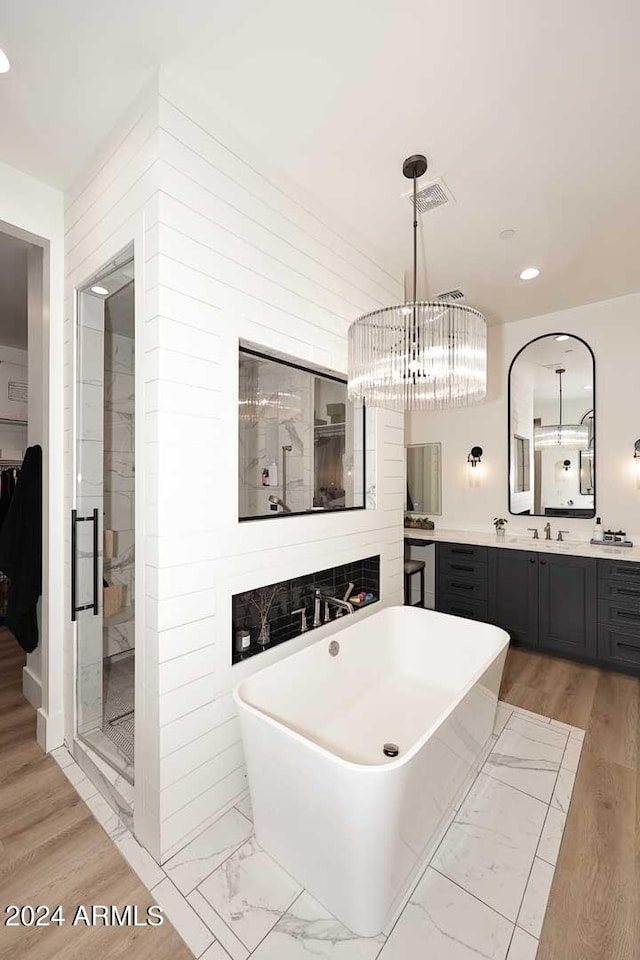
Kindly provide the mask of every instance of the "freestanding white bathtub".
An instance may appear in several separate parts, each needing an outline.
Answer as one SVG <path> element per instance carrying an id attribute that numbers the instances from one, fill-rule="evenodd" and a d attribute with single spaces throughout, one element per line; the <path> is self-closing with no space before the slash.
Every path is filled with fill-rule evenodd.
<path id="1" fill-rule="evenodd" d="M 498 694 L 509 638 L 500 628 L 408 606 L 388 608 L 352 624 L 345 618 L 345 628 L 241 682 L 233 693 L 239 712 L 258 842 L 272 857 L 344 924 L 359 936 L 377 936 L 395 913 L 450 822 L 460 798 L 482 760 L 493 729 Z M 396 759 L 383 754 L 384 744 L 395 744 L 400 749 Z M 338 655 L 330 655 L 330 645 L 339 643 Z"/>

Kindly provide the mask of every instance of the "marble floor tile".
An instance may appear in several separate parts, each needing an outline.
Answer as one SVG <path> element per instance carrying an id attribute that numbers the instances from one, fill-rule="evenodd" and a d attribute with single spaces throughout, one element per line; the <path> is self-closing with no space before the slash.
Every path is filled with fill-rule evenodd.
<path id="1" fill-rule="evenodd" d="M 209 929 L 192 907 L 167 877 L 151 890 L 156 903 L 160 905 L 170 921 L 196 958 L 200 957 L 214 942 L 215 938 Z"/>
<path id="2" fill-rule="evenodd" d="M 570 738 L 567 744 L 561 766 L 564 768 L 576 774 L 578 767 L 583 744 L 580 740 Z"/>
<path id="3" fill-rule="evenodd" d="M 73 785 L 76 791 L 85 802 L 98 794 L 97 788 L 88 777 L 84 776 Z"/>
<path id="4" fill-rule="evenodd" d="M 536 856 L 532 869 L 518 917 L 517 924 L 533 936 L 539 939 L 542 929 L 543 922 L 554 873 L 554 867 Z"/>
<path id="5" fill-rule="evenodd" d="M 536 855 L 548 863 L 555 866 L 557 859 L 564 830 L 566 821 L 566 814 L 557 808 L 550 806 L 548 810 L 538 848 Z"/>
<path id="6" fill-rule="evenodd" d="M 551 801 L 551 806 L 560 810 L 566 814 L 568 810 L 575 781 L 575 772 L 563 767 L 559 771 Z"/>
<path id="7" fill-rule="evenodd" d="M 549 722 L 551 727 L 561 730 L 569 734 L 574 728 L 569 724 L 559 721 L 552 718 Z"/>
<path id="8" fill-rule="evenodd" d="M 230 956 L 216 940 L 212 945 L 201 957 L 200 960 L 230 960 Z"/>
<path id="9" fill-rule="evenodd" d="M 538 947 L 538 940 L 525 931 L 516 926 L 507 958 L 507 960 L 535 960 Z"/>
<path id="10" fill-rule="evenodd" d="M 484 767 L 484 772 L 529 794 L 546 803 L 550 802 L 567 741 L 567 734 L 514 714 L 508 721 Z"/>
<path id="11" fill-rule="evenodd" d="M 507 722 L 512 714 L 512 708 L 503 703 L 499 702 L 497 706 L 493 733 L 497 736 L 501 734 Z"/>
<path id="12" fill-rule="evenodd" d="M 428 867 L 379 956 L 379 960 L 431 960 L 482 960 L 505 960 L 514 925 L 433 869 Z"/>
<path id="13" fill-rule="evenodd" d="M 248 793 L 242 800 L 238 801 L 235 805 L 238 810 L 246 817 L 253 822 L 253 811 L 251 797 Z"/>
<path id="14" fill-rule="evenodd" d="M 149 890 L 158 885 L 167 876 L 147 851 L 135 839 L 128 831 L 123 835 L 118 837 L 114 842 L 130 866 Z"/>
<path id="15" fill-rule="evenodd" d="M 532 720 L 532 721 L 544 724 L 550 724 L 551 722 L 550 718 L 544 716 L 527 710 L 526 709 L 509 704 L 505 701 L 500 701 L 508 708 L 512 709 L 513 713 L 520 715 Z"/>
<path id="16" fill-rule="evenodd" d="M 51 755 L 62 769 L 75 762 L 69 751 L 68 751 L 64 745 L 51 751 Z"/>
<path id="17" fill-rule="evenodd" d="M 100 794 L 97 793 L 85 801 L 95 818 L 100 824 L 107 834 L 114 840 L 124 836 L 128 833 L 127 829 L 117 814 Z"/>
<path id="18" fill-rule="evenodd" d="M 164 864 L 165 871 L 183 894 L 188 894 L 249 838 L 253 831 L 253 824 L 235 808 L 231 808 L 228 812 L 208 827 L 196 838 Z"/>
<path id="19" fill-rule="evenodd" d="M 569 736 L 569 740 L 577 740 L 580 742 L 584 742 L 586 731 L 579 728 L 573 727 Z"/>
<path id="20" fill-rule="evenodd" d="M 279 919 L 302 890 L 299 884 L 294 880 L 260 848 L 254 838 L 246 843 L 199 885 L 200 892 L 230 928 L 249 950 L 253 950 Z"/>
<path id="21" fill-rule="evenodd" d="M 192 906 L 233 960 L 247 960 L 249 952 L 242 942 L 238 939 L 198 890 L 196 889 L 187 897 L 188 903 Z"/>
<path id="22" fill-rule="evenodd" d="M 542 802 L 481 772 L 432 860 L 432 866 L 504 916 L 515 922 L 543 826 L 548 807 Z"/>
<path id="23" fill-rule="evenodd" d="M 251 956 L 257 960 L 305 960 L 309 957 L 331 960 L 375 960 L 384 942 L 384 937 L 366 938 L 359 937 L 346 928 L 318 903 L 308 892 L 304 891 L 281 918 Z"/>
<path id="24" fill-rule="evenodd" d="M 63 772 L 69 781 L 74 787 L 84 779 L 86 779 L 86 775 L 79 765 L 73 760 L 61 768 Z"/>

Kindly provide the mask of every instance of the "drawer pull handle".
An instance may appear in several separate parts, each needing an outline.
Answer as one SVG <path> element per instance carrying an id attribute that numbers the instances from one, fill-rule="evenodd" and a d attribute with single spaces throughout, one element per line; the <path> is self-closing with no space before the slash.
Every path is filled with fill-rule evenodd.
<path id="1" fill-rule="evenodd" d="M 459 564 L 455 564 L 451 563 L 451 569 L 460 571 L 465 572 L 474 572 L 475 567 L 467 565 Z"/>
<path id="2" fill-rule="evenodd" d="M 451 553 L 454 554 L 466 555 L 473 556 L 475 551 L 473 549 L 451 548 Z"/>
<path id="3" fill-rule="evenodd" d="M 620 619 L 624 619 L 636 621 L 640 620 L 640 614 L 629 613 L 622 611 L 616 611 L 616 616 Z"/>
<path id="4" fill-rule="evenodd" d="M 459 614 L 465 616 L 469 616 L 474 617 L 475 615 L 473 611 L 467 610 L 463 608 L 455 607 L 451 607 L 451 612 Z"/>
<path id="5" fill-rule="evenodd" d="M 534 558 L 529 558 L 529 563 L 532 564 L 536 563 L 536 559 Z"/>
<path id="6" fill-rule="evenodd" d="M 475 586 L 472 584 L 453 582 L 451 582 L 451 587 L 455 589 L 462 589 L 471 591 L 475 590 Z"/>

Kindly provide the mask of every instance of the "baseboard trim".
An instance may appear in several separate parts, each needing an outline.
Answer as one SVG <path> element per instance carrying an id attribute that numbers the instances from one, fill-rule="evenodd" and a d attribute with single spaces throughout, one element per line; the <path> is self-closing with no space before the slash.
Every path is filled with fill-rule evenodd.
<path id="1" fill-rule="evenodd" d="M 41 680 L 34 675 L 28 666 L 24 666 L 22 674 L 23 686 L 23 695 L 36 710 L 40 709 L 42 705 L 42 687 Z"/>

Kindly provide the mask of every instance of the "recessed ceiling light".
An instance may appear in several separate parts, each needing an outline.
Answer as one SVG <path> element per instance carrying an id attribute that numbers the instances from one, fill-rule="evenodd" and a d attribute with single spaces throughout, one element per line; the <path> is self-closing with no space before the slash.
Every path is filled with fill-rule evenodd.
<path id="1" fill-rule="evenodd" d="M 505 240 L 510 239 L 515 235 L 516 231 L 512 228 L 502 229 L 499 234 L 499 238 Z"/>
<path id="2" fill-rule="evenodd" d="M 538 268 L 530 267 L 523 270 L 520 274 L 520 280 L 530 280 L 538 277 L 540 272 Z"/>
<path id="3" fill-rule="evenodd" d="M 109 291 L 104 287 L 97 285 L 91 287 L 91 291 L 97 295 L 104 296 L 108 295 Z"/>
<path id="4" fill-rule="evenodd" d="M 9 60 L 7 56 L 0 47 L 0 74 L 3 74 L 9 72 L 11 65 Z"/>
<path id="5" fill-rule="evenodd" d="M 558 342 L 565 341 L 569 339 L 569 335 L 559 335 L 554 338 Z"/>

